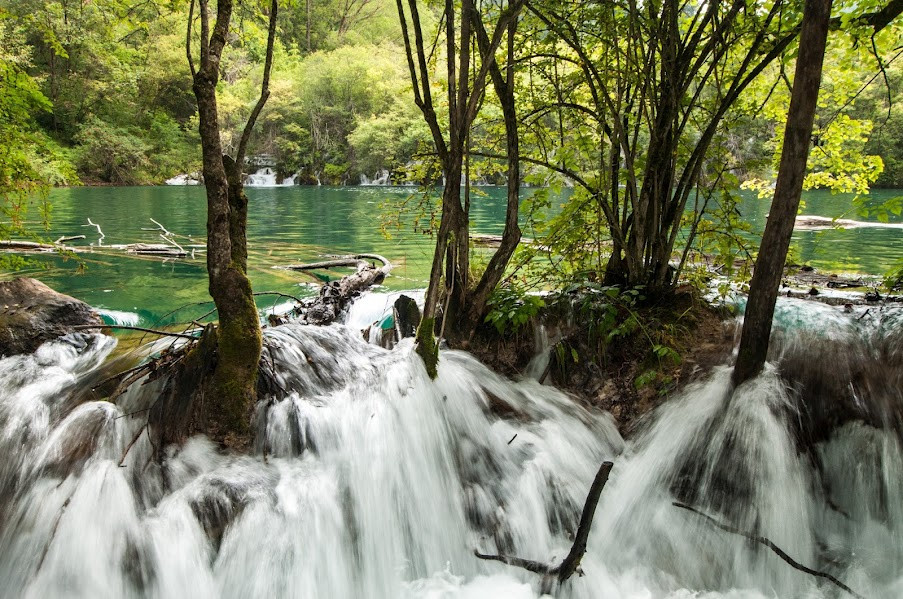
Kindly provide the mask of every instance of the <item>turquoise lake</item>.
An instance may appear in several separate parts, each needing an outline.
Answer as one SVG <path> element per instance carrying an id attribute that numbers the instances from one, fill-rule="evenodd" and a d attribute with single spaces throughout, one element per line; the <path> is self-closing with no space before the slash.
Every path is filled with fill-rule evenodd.
<path id="1" fill-rule="evenodd" d="M 393 231 L 388 239 L 381 230 L 380 217 L 385 202 L 396 203 L 417 190 L 410 187 L 295 187 L 249 188 L 249 269 L 255 291 L 275 291 L 297 295 L 314 294 L 318 280 L 309 274 L 274 269 L 277 265 L 322 260 L 324 255 L 363 252 L 380 253 L 398 265 L 385 285 L 394 289 L 425 287 L 432 252 L 432 238 L 407 227 Z M 85 268 L 79 275 L 76 262 L 55 257 L 40 257 L 45 267 L 30 267 L 19 273 L 38 277 L 56 289 L 103 309 L 140 314 L 142 322 L 152 321 L 185 304 L 207 300 L 204 256 L 168 261 L 97 251 L 80 254 Z M 169 231 L 202 240 L 205 234 L 205 199 L 202 187 L 152 187 L 65 188 L 52 190 L 50 198 L 53 206 L 51 230 L 45 235 L 50 240 L 62 235 L 87 235 L 75 245 L 97 244 L 97 229 L 86 225 L 88 218 L 100 225 L 105 235 L 104 245 L 161 241 L 151 219 L 161 222 Z M 903 229 L 859 228 L 845 230 L 797 231 L 793 238 L 799 260 L 825 270 L 882 274 L 903 256 Z M 480 188 L 486 195 L 472 200 L 472 223 L 475 233 L 501 234 L 505 209 L 504 188 Z M 851 210 L 851 197 L 816 191 L 805 193 L 806 214 L 866 220 Z M 761 231 L 769 203 L 748 194 L 739 209 L 756 231 Z M 873 191 L 870 202 L 877 203 L 901 193 L 894 190 Z M 206 312 L 205 306 L 179 313 L 179 320 Z M 285 300 L 262 297 L 259 303 L 264 306 Z M 176 240 L 182 245 L 193 243 L 180 237 Z"/>

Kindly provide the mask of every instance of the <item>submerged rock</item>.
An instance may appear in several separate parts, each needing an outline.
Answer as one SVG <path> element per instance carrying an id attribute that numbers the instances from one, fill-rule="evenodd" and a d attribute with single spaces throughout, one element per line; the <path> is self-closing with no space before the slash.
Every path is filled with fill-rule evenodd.
<path id="1" fill-rule="evenodd" d="M 5 356 L 33 352 L 44 342 L 72 332 L 74 326 L 102 324 L 102 319 L 89 305 L 72 297 L 59 293 L 37 280 L 30 278 L 17 278 L 10 281 L 0 282 L 0 355 Z"/>

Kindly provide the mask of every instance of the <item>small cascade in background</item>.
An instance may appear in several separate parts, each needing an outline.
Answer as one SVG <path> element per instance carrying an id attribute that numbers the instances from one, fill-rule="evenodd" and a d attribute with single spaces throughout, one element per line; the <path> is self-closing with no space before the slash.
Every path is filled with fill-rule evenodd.
<path id="1" fill-rule="evenodd" d="M 246 176 L 244 185 L 247 187 L 286 187 L 296 185 L 297 175 L 293 175 L 277 183 L 277 175 L 273 168 L 268 167 L 264 167 L 257 170 L 254 174 L 250 174 Z"/>
<path id="2" fill-rule="evenodd" d="M 384 186 L 391 185 L 390 172 L 385 169 L 381 169 L 375 174 L 373 179 L 370 179 L 365 173 L 361 173 L 360 178 L 360 186 Z"/>
<path id="3" fill-rule="evenodd" d="M 795 570 L 767 549 L 711 525 L 706 519 L 673 503 L 684 503 L 736 529 L 770 539 L 799 562 L 832 574 L 868 598 L 903 597 L 903 462 L 900 441 L 902 311 L 889 308 L 850 313 L 818 304 L 780 301 L 773 362 L 762 375 L 732 393 L 726 367 L 675 395 L 647 420 L 638 435 L 625 443 L 608 414 L 582 406 L 565 394 L 533 378 L 545 365 L 540 357 L 527 377 L 514 381 L 496 375 L 465 352 L 442 350 L 437 381 L 430 381 L 408 338 L 389 351 L 362 339 L 361 330 L 386 318 L 399 294 L 369 293 L 351 308 L 343 325 L 319 327 L 292 324 L 266 329 L 265 342 L 282 397 L 263 399 L 256 408 L 254 452 L 247 456 L 225 456 L 202 435 L 167 450 L 160 464 L 143 426 L 164 381 L 135 384 L 113 403 L 89 396 L 116 341 L 104 335 L 71 335 L 41 347 L 34 355 L 0 359 L 0 596 L 19 597 L 535 597 L 540 585 L 536 574 L 473 556 L 474 549 L 552 563 L 566 555 L 592 478 L 603 459 L 616 464 L 597 509 L 581 576 L 570 579 L 560 596 L 575 598 L 686 599 L 840 598 L 846 595 L 826 581 Z M 539 330 L 536 343 L 544 350 L 550 342 Z M 147 346 L 145 354 L 162 350 L 168 342 Z"/>
<path id="4" fill-rule="evenodd" d="M 200 185 L 200 176 L 197 174 L 180 174 L 166 180 L 164 184 L 172 186 L 183 186 Z"/>

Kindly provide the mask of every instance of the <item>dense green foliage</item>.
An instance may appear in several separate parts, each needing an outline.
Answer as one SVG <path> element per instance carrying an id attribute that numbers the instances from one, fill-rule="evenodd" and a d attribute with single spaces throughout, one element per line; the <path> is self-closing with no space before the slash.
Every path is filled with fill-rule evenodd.
<path id="1" fill-rule="evenodd" d="M 19 54 L 15 64 L 37 99 L 27 111 L 27 129 L 67 152 L 63 155 L 86 183 L 136 184 L 156 183 L 180 173 L 199 171 L 200 159 L 196 111 L 185 51 L 185 34 L 189 5 L 185 0 L 101 0 L 90 2 L 27 0 L 0 0 L 5 22 L 4 46 Z M 272 154 L 282 174 L 300 171 L 307 182 L 357 183 L 362 173 L 372 176 L 382 168 L 393 169 L 408 162 L 425 134 L 406 93 L 409 84 L 396 42 L 398 28 L 393 4 L 387 0 L 337 0 L 311 3 L 309 45 L 306 3 L 290 3 L 282 10 L 271 96 L 252 143 L 251 154 Z M 224 57 L 220 113 L 225 147 L 235 141 L 255 100 L 267 32 L 259 14 L 247 7 L 240 10 L 234 29 L 238 37 Z M 74 183 L 71 174 L 43 179 L 50 183 Z"/>
<path id="2" fill-rule="evenodd" d="M 0 145 L 0 238 L 34 236 L 35 231 L 24 226 L 32 204 L 37 204 L 40 218 L 46 225 L 50 207 L 46 202 L 47 185 L 69 183 L 77 181 L 65 153 L 35 122 L 51 111 L 51 104 L 41 91 L 38 82 L 26 72 L 31 65 L 31 56 L 25 43 L 23 31 L 14 24 L 7 13 L 0 11 L 0 137 L 3 141 Z M 0 261 L 0 267 L 15 267 L 23 261 L 5 255 Z"/>
<path id="3" fill-rule="evenodd" d="M 122 184 L 157 183 L 179 173 L 199 170 L 194 101 L 183 46 L 189 3 L 184 0 L 100 0 L 86 3 L 69 0 L 0 0 L 4 18 L 4 52 L 45 99 L 29 109 L 29 129 L 52 145 L 58 158 L 71 163 L 85 182 Z M 294 0 L 282 9 L 272 94 L 251 147 L 252 154 L 271 154 L 282 174 L 301 172 L 303 182 L 358 183 L 362 174 L 372 177 L 385 168 L 398 177 L 430 137 L 412 101 L 394 4 L 388 0 Z M 882 52 L 886 71 L 843 110 L 852 120 L 830 116 L 875 72 L 878 64 L 867 56 L 871 45 L 864 43 L 830 63 L 829 80 L 840 82 L 846 96 L 834 94 L 823 112 L 840 136 L 857 139 L 863 155 L 881 155 L 884 171 L 871 162 L 862 168 L 879 173 L 878 185 L 903 185 L 903 117 L 891 102 L 901 83 L 900 65 Z M 733 176 L 769 178 L 780 143 L 775 140 L 787 94 L 784 84 L 774 85 L 786 72 L 777 68 L 762 78 L 736 116 L 717 144 L 730 154 Z M 235 25 L 239 38 L 225 58 L 221 119 L 227 147 L 253 103 L 266 29 L 253 10 L 245 9 Z M 528 110 L 551 104 L 548 94 L 569 93 L 568 100 L 582 101 L 579 72 L 558 61 L 532 59 L 521 77 L 526 92 L 520 99 Z M 539 151 L 565 127 L 569 134 L 553 157 L 563 164 L 574 161 L 593 144 L 573 114 L 546 111 L 528 116 L 523 140 Z M 484 140 L 483 149 L 496 149 L 501 132 L 499 112 L 488 94 L 473 136 Z M 543 29 L 535 25 L 524 34 L 523 54 L 544 49 L 533 33 Z M 484 165 L 478 176 L 499 181 L 498 162 Z M 71 173 L 50 173 L 49 184 L 74 182 Z M 435 28 L 436 15 L 428 10 L 423 15 L 427 29 Z M 442 54 L 435 52 L 436 72 L 442 72 Z M 773 108 L 755 109 L 767 95 Z M 825 141 L 838 138 L 826 130 Z"/>
<path id="4" fill-rule="evenodd" d="M 662 20 L 670 5 L 666 1 L 641 10 L 632 2 L 535 3 L 520 16 L 516 38 L 515 85 L 525 177 L 531 184 L 556 187 L 578 183 L 563 210 L 548 210 L 553 194 L 540 194 L 531 202 L 530 234 L 545 243 L 523 251 L 526 260 L 543 248 L 555 248 L 541 280 L 574 281 L 609 278 L 612 265 L 607 263 L 620 233 L 628 244 L 637 217 L 627 207 L 630 189 L 640 199 L 657 184 L 654 163 L 666 157 L 665 171 L 673 170 L 673 206 L 686 205 L 686 215 L 675 220 L 677 258 L 691 262 L 695 254 L 713 256 L 730 271 L 737 255 L 755 257 L 744 241 L 746 225 L 735 209 L 736 190 L 742 185 L 769 195 L 779 155 L 795 49 L 793 42 L 782 45 L 799 20 L 800 1 L 780 0 L 737 11 L 738 2 L 719 6 L 717 19 L 706 21 L 709 4 L 685 4 L 673 25 L 675 47 L 696 60 L 687 76 L 664 72 L 671 33 Z M 29 192 L 48 184 L 95 183 L 123 184 L 158 183 L 177 174 L 198 172 L 200 158 L 196 110 L 185 52 L 189 0 L 0 0 L 4 116 L 4 222 L 19 223 Z M 389 170 L 394 180 L 439 181 L 429 130 L 414 102 L 395 4 L 389 0 L 294 0 L 284 3 L 280 15 L 270 97 L 252 137 L 249 154 L 270 156 L 281 176 L 298 173 L 301 183 L 352 184 Z M 877 37 L 850 21 L 857 11 L 880 9 L 880 2 L 836 9 L 843 19 L 832 35 L 807 186 L 865 193 L 870 185 L 903 186 L 903 112 L 894 100 L 903 84 L 898 27 L 885 27 Z M 266 39 L 265 19 L 255 5 L 239 6 L 223 65 L 219 107 L 224 149 L 231 151 L 256 97 Z M 485 92 L 470 132 L 468 166 L 472 180 L 504 183 L 504 122 L 497 97 Z M 421 15 L 439 114 L 444 110 L 448 53 L 439 4 L 422 3 Z M 781 50 L 732 102 L 724 103 L 750 55 L 755 62 L 776 47 Z M 659 115 L 676 107 L 680 120 L 673 148 L 650 155 L 650 143 L 660 137 Z M 664 78 L 678 78 L 685 94 L 671 107 L 662 91 L 674 86 Z M 435 219 L 437 206 L 428 202 L 418 207 Z M 469 58 L 478 64 L 474 37 Z"/>

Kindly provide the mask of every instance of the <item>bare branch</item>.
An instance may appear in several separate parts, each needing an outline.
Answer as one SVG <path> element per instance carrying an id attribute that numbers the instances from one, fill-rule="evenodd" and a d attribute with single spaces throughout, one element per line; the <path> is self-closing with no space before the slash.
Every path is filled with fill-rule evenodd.
<path id="1" fill-rule="evenodd" d="M 77 325 L 70 328 L 77 330 L 106 329 L 117 329 L 139 331 L 156 335 L 170 337 L 177 337 L 192 340 L 196 340 L 195 336 L 186 334 L 163 331 L 140 327 L 121 325 Z"/>
<path id="2" fill-rule="evenodd" d="M 865 598 L 830 574 L 807 567 L 794 560 L 788 554 L 766 537 L 755 535 L 723 523 L 691 506 L 680 502 L 671 502 L 674 506 L 694 513 L 703 518 L 714 526 L 722 530 L 745 538 L 768 548 L 793 568 L 816 577 L 824 578 L 851 595 L 859 599 Z"/>
<path id="3" fill-rule="evenodd" d="M 196 76 L 196 69 L 194 63 L 191 46 L 192 27 L 193 25 L 195 0 L 190 0 L 189 12 L 186 30 L 186 53 L 189 66 L 192 77 Z"/>
<path id="4" fill-rule="evenodd" d="M 497 555 L 486 555 L 475 551 L 475 555 L 481 559 L 499 561 L 506 564 L 520 567 L 544 576 L 544 587 L 548 585 L 549 580 L 554 576 L 559 585 L 567 581 L 578 569 L 582 558 L 585 552 L 589 534 L 597 505 L 602 491 L 606 484 L 613 466 L 611 461 L 603 461 L 594 479 L 585 502 L 579 525 L 571 549 L 567 555 L 558 566 L 547 565 L 534 561 L 511 556 Z M 543 592 L 552 590 L 544 588 Z"/>
<path id="5" fill-rule="evenodd" d="M 235 158 L 235 165 L 236 175 L 240 176 L 248 144 L 254 125 L 270 94 L 269 83 L 272 64 L 278 11 L 278 0 L 272 0 L 271 5 L 266 53 L 263 77 L 260 96 L 245 125 L 238 147 Z"/>

